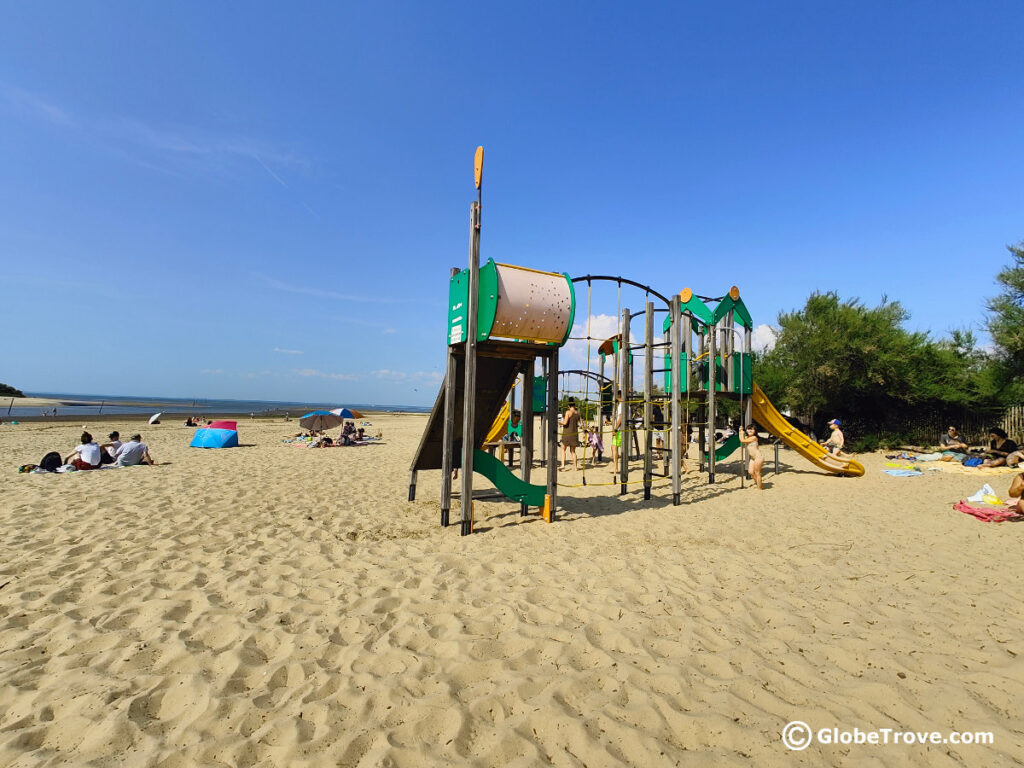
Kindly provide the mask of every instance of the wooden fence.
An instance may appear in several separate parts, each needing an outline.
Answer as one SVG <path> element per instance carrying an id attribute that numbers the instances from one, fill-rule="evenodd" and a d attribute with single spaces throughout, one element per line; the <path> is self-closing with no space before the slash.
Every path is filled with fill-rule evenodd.
<path id="1" fill-rule="evenodd" d="M 954 409 L 903 420 L 886 420 L 885 430 L 903 436 L 912 442 L 923 445 L 937 445 L 941 435 L 946 433 L 948 426 L 955 426 L 971 445 L 987 445 L 989 430 L 993 427 L 1000 427 L 1006 431 L 1010 438 L 1019 443 L 1024 443 L 1024 404 L 1008 408 L 978 410 Z M 857 425 L 853 423 L 853 433 L 857 434 Z M 871 432 L 876 430 L 866 427 L 863 432 Z"/>

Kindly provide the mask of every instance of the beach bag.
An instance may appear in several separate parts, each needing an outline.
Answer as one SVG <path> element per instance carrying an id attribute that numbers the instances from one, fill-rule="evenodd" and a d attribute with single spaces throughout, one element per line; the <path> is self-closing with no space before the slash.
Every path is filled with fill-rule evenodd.
<path id="1" fill-rule="evenodd" d="M 57 452 L 50 452 L 43 457 L 38 466 L 48 472 L 55 472 L 57 468 L 63 465 L 63 461 L 61 455 Z"/>
<path id="2" fill-rule="evenodd" d="M 963 460 L 962 464 L 966 467 L 975 467 L 979 466 L 983 463 L 983 459 L 976 457 L 968 457 Z"/>

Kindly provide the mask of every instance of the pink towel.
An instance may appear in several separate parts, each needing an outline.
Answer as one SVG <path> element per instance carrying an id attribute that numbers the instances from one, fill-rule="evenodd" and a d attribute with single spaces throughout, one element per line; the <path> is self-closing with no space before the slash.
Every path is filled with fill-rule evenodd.
<path id="1" fill-rule="evenodd" d="M 1018 513 L 1015 505 L 1000 509 L 973 506 L 962 500 L 952 506 L 956 510 L 972 516 L 984 522 L 1001 522 L 1018 517 Z"/>

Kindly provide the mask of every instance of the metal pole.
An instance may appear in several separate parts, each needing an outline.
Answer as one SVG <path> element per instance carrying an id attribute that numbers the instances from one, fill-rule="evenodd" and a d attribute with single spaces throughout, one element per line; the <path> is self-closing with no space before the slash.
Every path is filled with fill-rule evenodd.
<path id="1" fill-rule="evenodd" d="M 647 301 L 645 309 L 645 365 L 644 406 L 645 447 L 644 456 L 644 500 L 650 500 L 653 478 L 653 409 L 652 398 L 653 394 L 654 324 L 654 303 Z"/>
<path id="2" fill-rule="evenodd" d="M 672 465 L 671 469 L 673 505 L 679 505 L 681 498 L 681 466 L 682 456 L 681 435 L 682 420 L 681 413 L 683 364 L 689 365 L 682 359 L 680 339 L 681 333 L 681 305 L 679 295 L 674 295 L 670 301 L 671 335 L 671 387 L 672 391 L 670 448 Z"/>
<path id="3" fill-rule="evenodd" d="M 630 367 L 628 361 L 629 356 L 630 310 L 625 308 L 622 312 L 620 331 L 619 360 L 620 389 L 622 393 L 620 451 L 620 495 L 627 492 L 628 471 L 630 447 L 630 420 L 629 393 L 631 386 L 629 375 Z"/>
<path id="4" fill-rule="evenodd" d="M 548 447 L 547 480 L 547 494 L 549 498 L 549 522 L 555 522 L 557 510 L 557 490 L 558 476 L 557 455 L 558 433 L 558 349 L 553 347 L 550 354 L 550 362 L 547 381 L 547 397 L 546 442 Z"/>
<path id="5" fill-rule="evenodd" d="M 454 459 L 454 443 L 456 419 L 455 406 L 456 394 L 457 360 L 453 348 L 449 345 L 446 366 L 444 416 L 444 426 L 442 448 L 441 509 L 441 527 L 448 527 L 450 519 L 451 495 L 451 484 Z"/>
<path id="6" fill-rule="evenodd" d="M 472 496 L 473 486 L 473 453 L 475 445 L 476 370 L 479 292 L 479 255 L 481 216 L 481 206 L 479 198 L 471 205 L 471 228 L 467 312 L 467 338 L 465 342 L 465 371 L 463 401 L 463 416 L 461 478 L 461 535 L 465 536 L 472 532 L 473 522 Z"/>
<path id="7" fill-rule="evenodd" d="M 533 382 L 535 366 L 535 358 L 527 362 L 523 377 L 522 410 L 521 420 L 520 459 L 521 475 L 524 482 L 529 483 L 531 474 L 533 450 Z M 528 512 L 528 506 L 524 501 L 521 505 L 521 516 L 526 516 Z"/>

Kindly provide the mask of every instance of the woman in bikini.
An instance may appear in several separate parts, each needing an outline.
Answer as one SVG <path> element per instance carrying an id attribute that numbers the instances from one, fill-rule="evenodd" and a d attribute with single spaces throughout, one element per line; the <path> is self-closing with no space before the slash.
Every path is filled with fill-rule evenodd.
<path id="1" fill-rule="evenodd" d="M 762 471 L 764 460 L 763 456 L 759 453 L 758 440 L 755 426 L 749 425 L 739 436 L 741 443 L 746 444 L 749 458 L 749 473 L 753 478 L 759 490 L 763 490 Z"/>

